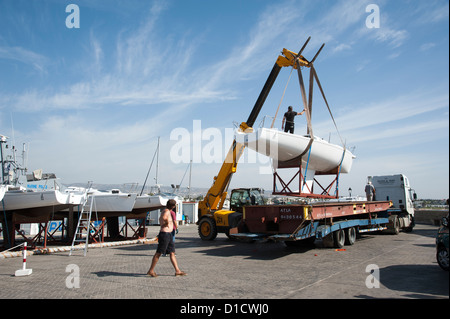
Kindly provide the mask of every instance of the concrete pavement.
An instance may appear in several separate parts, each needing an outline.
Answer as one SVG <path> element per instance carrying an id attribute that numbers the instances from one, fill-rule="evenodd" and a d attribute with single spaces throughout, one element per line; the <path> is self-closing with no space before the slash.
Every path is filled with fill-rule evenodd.
<path id="1" fill-rule="evenodd" d="M 177 257 L 180 268 L 189 274 L 184 277 L 175 277 L 169 258 L 161 257 L 156 268 L 159 278 L 149 278 L 146 274 L 156 247 L 155 243 L 136 244 L 89 249 L 86 258 L 80 250 L 69 257 L 67 251 L 41 255 L 32 255 L 27 258 L 27 267 L 34 271 L 29 277 L 15 277 L 14 272 L 22 267 L 22 258 L 0 258 L 0 299 L 46 298 L 55 299 L 203 299 L 317 299 L 417 298 L 449 299 L 449 273 L 440 269 L 435 258 L 435 236 L 438 226 L 418 224 L 412 233 L 402 233 L 398 235 L 370 234 L 363 235 L 353 246 L 345 246 L 343 251 L 323 247 L 318 239 L 313 247 L 288 248 L 282 243 L 267 242 L 243 243 L 232 241 L 221 233 L 215 241 L 204 242 L 199 239 L 196 225 L 182 226 L 176 240 Z M 152 238 L 156 236 L 159 227 L 150 226 L 147 237 Z"/>

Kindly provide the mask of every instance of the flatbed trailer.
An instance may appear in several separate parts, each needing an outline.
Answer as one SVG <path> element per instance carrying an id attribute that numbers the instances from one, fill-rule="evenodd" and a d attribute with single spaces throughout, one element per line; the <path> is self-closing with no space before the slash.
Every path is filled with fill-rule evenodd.
<path id="1" fill-rule="evenodd" d="M 298 243 L 313 242 L 316 238 L 323 240 L 324 246 L 340 248 L 346 244 L 353 245 L 359 233 L 384 230 L 388 229 L 389 221 L 389 209 L 393 203 L 389 201 L 359 201 L 357 202 L 329 202 L 309 204 L 285 205 L 261 205 L 245 206 L 242 221 L 239 227 L 230 232 L 230 236 L 241 239 L 268 239 L 276 241 L 283 241 L 288 245 L 294 245 Z"/>

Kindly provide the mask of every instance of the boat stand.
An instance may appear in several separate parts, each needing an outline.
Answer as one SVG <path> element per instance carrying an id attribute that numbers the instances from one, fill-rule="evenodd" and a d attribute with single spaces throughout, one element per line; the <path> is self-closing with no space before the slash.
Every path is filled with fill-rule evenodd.
<path id="1" fill-rule="evenodd" d="M 104 236 L 105 230 L 104 232 L 104 227 L 106 223 L 106 219 L 104 216 L 101 221 L 101 223 L 96 226 L 95 226 L 93 221 L 90 222 L 90 226 L 91 230 L 90 234 L 89 234 L 91 242 L 98 243 L 104 243 Z"/>
<path id="2" fill-rule="evenodd" d="M 332 179 L 326 187 L 323 187 L 321 183 L 315 178 L 312 180 L 312 184 L 309 186 L 306 182 L 304 175 L 302 173 L 302 166 L 300 165 L 295 173 L 289 181 L 285 182 L 275 169 L 273 175 L 273 195 L 277 195 L 323 199 L 335 199 L 339 197 L 338 187 L 339 175 L 339 168 L 336 174 L 331 173 L 322 173 L 316 172 L 316 175 L 331 175 Z M 315 188 L 320 188 L 319 193 L 314 193 Z M 277 182 L 281 185 L 280 190 L 277 186 Z M 296 189 L 294 191 L 290 188 Z"/>
<path id="3" fill-rule="evenodd" d="M 138 239 L 146 238 L 147 233 L 147 229 L 145 225 L 145 223 L 146 219 L 139 219 L 139 225 L 135 229 L 129 222 L 130 218 L 129 220 L 127 217 L 124 225 L 120 231 L 120 233 L 124 232 L 124 236 L 125 238 Z M 129 238 L 128 235 L 128 227 L 132 229 L 133 234 Z M 130 220 L 135 220 L 137 219 L 132 219 Z"/>
<path id="4" fill-rule="evenodd" d="M 22 236 L 23 239 L 27 242 L 31 249 L 32 249 L 36 248 L 37 244 L 38 243 L 42 241 L 43 245 L 43 249 L 47 247 L 47 242 L 49 235 L 53 239 L 54 239 L 53 234 L 55 233 L 49 234 L 48 230 L 48 222 L 43 222 L 45 223 L 38 223 L 39 230 L 35 236 L 31 238 L 26 237 L 24 231 L 19 229 L 21 224 L 14 224 L 14 228 L 16 231 L 18 235 Z"/>
<path id="5" fill-rule="evenodd" d="M 47 248 L 47 244 L 51 242 L 56 242 L 64 240 L 66 233 L 68 229 L 63 220 L 60 225 L 53 230 L 49 232 L 49 223 L 52 221 L 41 222 L 37 223 L 39 228 L 37 234 L 32 237 L 27 237 L 24 231 L 20 229 L 20 225 L 24 223 L 14 224 L 14 228 L 17 234 L 19 235 L 26 241 L 30 248 L 35 249 L 38 243 L 42 243 L 43 248 Z M 55 237 L 55 233 L 59 230 L 61 230 L 61 239 L 59 240 Z"/>

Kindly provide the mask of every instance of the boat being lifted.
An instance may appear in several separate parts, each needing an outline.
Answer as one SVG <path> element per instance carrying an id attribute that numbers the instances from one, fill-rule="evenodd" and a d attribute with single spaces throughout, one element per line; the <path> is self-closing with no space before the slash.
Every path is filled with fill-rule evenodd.
<path id="1" fill-rule="evenodd" d="M 291 60 L 292 67 L 297 70 L 302 100 L 307 122 L 307 131 L 305 135 L 292 134 L 280 131 L 274 127 L 276 115 L 270 128 L 261 127 L 257 129 L 249 128 L 245 130 L 237 130 L 235 134 L 236 142 L 272 159 L 273 173 L 273 194 L 280 195 L 321 198 L 339 198 L 338 189 L 339 177 L 341 173 L 350 173 L 353 161 L 356 157 L 348 149 L 339 133 L 329 105 L 314 67 L 313 63 L 324 46 L 324 43 L 311 61 L 307 61 L 304 57 L 300 55 L 310 39 L 309 37 L 297 56 L 284 48 L 283 52 L 286 60 Z M 313 134 L 313 129 L 311 117 L 312 111 L 313 84 L 317 84 L 338 133 L 342 145 L 333 144 Z M 286 182 L 279 176 L 277 169 L 296 169 L 295 174 Z M 326 188 L 322 186 L 316 178 L 317 175 L 331 175 L 331 181 Z M 302 72 L 303 67 L 310 68 L 308 95 L 305 88 Z M 281 103 L 279 103 L 277 114 Z"/>
<path id="2" fill-rule="evenodd" d="M 355 156 L 348 150 L 338 145 L 330 143 L 319 137 L 315 136 L 312 138 L 308 135 L 300 135 L 287 133 L 271 128 L 261 128 L 251 133 L 245 133 L 237 132 L 237 139 L 242 141 L 245 146 L 261 154 L 268 156 L 274 160 L 274 167 L 279 168 L 289 167 L 294 164 L 296 164 L 301 160 L 302 164 L 305 168 L 308 164 L 308 171 L 312 176 L 316 173 L 323 174 L 335 174 L 339 169 L 341 173 L 349 173 Z M 310 148 L 311 139 L 313 142 Z M 307 156 L 301 156 L 306 153 Z"/>

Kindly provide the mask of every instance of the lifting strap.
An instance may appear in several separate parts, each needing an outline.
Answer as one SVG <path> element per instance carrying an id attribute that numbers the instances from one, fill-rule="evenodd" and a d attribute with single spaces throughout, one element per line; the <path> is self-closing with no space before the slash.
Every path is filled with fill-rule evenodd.
<path id="1" fill-rule="evenodd" d="M 307 161 L 306 167 L 304 173 L 303 182 L 301 190 L 301 193 L 303 193 L 303 189 L 305 184 L 306 184 L 306 180 L 308 168 L 310 158 L 311 150 L 312 148 L 310 143 L 309 149 Z"/>
<path id="2" fill-rule="evenodd" d="M 345 148 L 345 143 L 344 143 L 342 138 L 337 127 L 337 125 L 333 116 L 330 108 L 326 98 L 320 82 L 314 67 L 315 66 L 311 65 L 311 73 L 312 71 L 315 79 L 316 79 L 317 83 L 322 95 L 327 107 L 333 122 L 335 126 L 337 132 L 341 141 L 343 147 Z"/>
<path id="3" fill-rule="evenodd" d="M 280 101 L 276 112 L 272 122 L 270 128 L 273 128 L 274 126 L 275 120 L 276 120 L 279 109 L 284 98 L 285 93 L 287 88 L 290 81 L 291 76 L 292 74 L 293 68 L 291 68 L 291 71 L 287 82 L 285 87 Z"/>
<path id="4" fill-rule="evenodd" d="M 307 104 L 305 87 L 304 84 L 303 78 L 300 65 L 297 59 L 296 64 L 297 62 L 298 79 L 299 77 L 300 88 L 303 104 L 305 110 L 307 122 L 308 132 L 310 135 L 311 139 L 313 139 L 313 134 L 311 121 L 311 117 L 310 110 Z M 311 93 L 312 89 L 310 86 L 310 91 Z M 312 102 L 312 98 L 310 98 L 310 102 Z M 309 84 L 312 86 L 312 83 Z"/>
<path id="5" fill-rule="evenodd" d="M 307 146 L 300 156 L 299 155 L 300 161 L 304 154 L 309 151 L 312 145 L 314 138 L 311 120 L 311 116 L 310 109 L 307 104 L 306 97 L 306 93 L 303 78 L 301 71 L 301 68 L 299 63 L 297 59 L 297 68 L 301 94 L 304 107 L 306 115 L 307 122 L 308 132 L 310 136 L 310 140 Z M 312 103 L 312 82 L 310 82 L 310 87 L 309 91 L 311 96 L 308 103 Z M 310 77 L 312 78 L 312 74 Z"/>
<path id="6" fill-rule="evenodd" d="M 342 162 L 343 162 L 346 151 L 345 145 L 344 145 L 343 149 L 343 154 L 340 162 L 338 168 L 338 173 L 336 179 L 336 185 L 335 192 L 335 196 L 338 196 L 339 183 L 339 179 L 341 170 Z"/>

